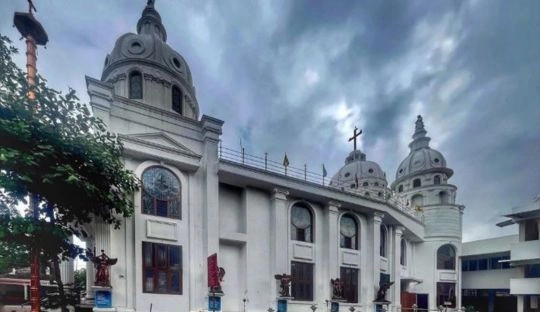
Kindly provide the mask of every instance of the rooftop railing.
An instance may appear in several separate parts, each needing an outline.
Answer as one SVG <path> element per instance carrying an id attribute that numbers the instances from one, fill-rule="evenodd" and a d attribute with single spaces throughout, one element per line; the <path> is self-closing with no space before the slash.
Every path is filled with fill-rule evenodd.
<path id="1" fill-rule="evenodd" d="M 268 158 L 268 153 L 265 153 L 263 157 L 249 154 L 244 151 L 246 149 L 236 150 L 220 145 L 219 150 L 219 158 L 245 167 L 257 169 L 262 171 L 274 173 L 293 180 L 314 184 L 337 191 L 345 192 L 357 196 L 365 198 L 370 198 L 387 203 L 396 208 L 418 219 L 422 219 L 422 213 L 420 209 L 413 207 L 400 197 L 392 190 L 386 187 L 367 187 L 353 183 L 348 183 L 337 181 L 331 181 L 331 179 L 323 174 L 323 168 L 321 164 L 320 172 L 309 171 L 306 164 L 301 169 L 290 165 L 285 166 L 283 162 L 279 162 Z"/>

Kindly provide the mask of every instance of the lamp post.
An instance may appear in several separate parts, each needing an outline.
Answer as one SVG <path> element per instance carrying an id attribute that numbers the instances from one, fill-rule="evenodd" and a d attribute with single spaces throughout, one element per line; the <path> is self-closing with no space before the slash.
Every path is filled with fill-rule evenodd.
<path id="1" fill-rule="evenodd" d="M 36 98 L 33 88 L 35 84 L 37 70 L 36 65 L 37 58 L 36 53 L 37 45 L 44 45 L 48 42 L 48 37 L 42 25 L 37 21 L 33 15 L 33 11 L 36 11 L 35 7 L 32 2 L 32 0 L 28 0 L 29 7 L 28 12 L 15 12 L 14 17 L 14 25 L 20 33 L 26 40 L 26 51 L 27 61 L 26 65 L 27 71 L 27 79 L 29 90 L 27 96 L 33 102 Z M 40 312 L 40 273 L 39 250 L 38 246 L 33 246 L 31 250 L 31 277 L 30 292 L 31 312 Z M 35 220 L 39 219 L 39 197 L 35 194 L 29 194 L 30 202 L 30 209 Z"/>

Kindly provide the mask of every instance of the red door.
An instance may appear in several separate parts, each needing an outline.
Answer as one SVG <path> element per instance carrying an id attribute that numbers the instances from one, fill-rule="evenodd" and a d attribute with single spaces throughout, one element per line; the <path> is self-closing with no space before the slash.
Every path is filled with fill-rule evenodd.
<path id="1" fill-rule="evenodd" d="M 405 292 L 401 292 L 401 307 L 403 310 L 401 311 L 409 311 L 404 309 L 409 309 L 413 307 L 414 304 L 416 304 L 416 294 L 414 293 Z"/>

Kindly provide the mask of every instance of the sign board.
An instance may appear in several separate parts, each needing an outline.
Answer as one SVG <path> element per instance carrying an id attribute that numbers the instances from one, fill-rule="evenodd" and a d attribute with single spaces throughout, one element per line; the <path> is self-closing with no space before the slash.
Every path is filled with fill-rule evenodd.
<path id="1" fill-rule="evenodd" d="M 221 297 L 217 296 L 209 296 L 208 306 L 208 310 L 211 311 L 221 311 Z"/>
<path id="2" fill-rule="evenodd" d="M 277 305 L 277 312 L 287 312 L 287 300 L 278 300 Z"/>
<path id="3" fill-rule="evenodd" d="M 207 263 L 208 283 L 208 287 L 213 288 L 220 286 L 219 281 L 219 270 L 217 262 L 217 254 L 215 253 L 207 257 Z"/>
<path id="4" fill-rule="evenodd" d="M 111 291 L 109 290 L 96 290 L 95 293 L 95 307 L 98 308 L 111 308 L 112 306 L 112 300 Z"/>
<path id="5" fill-rule="evenodd" d="M 337 302 L 331 302 L 331 312 L 339 312 L 339 303 Z"/>

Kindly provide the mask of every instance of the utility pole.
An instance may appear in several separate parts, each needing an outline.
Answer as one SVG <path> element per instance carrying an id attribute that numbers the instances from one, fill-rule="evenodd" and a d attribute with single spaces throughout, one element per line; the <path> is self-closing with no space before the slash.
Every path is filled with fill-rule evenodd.
<path id="1" fill-rule="evenodd" d="M 34 18 L 33 13 L 36 9 L 31 0 L 28 0 L 29 12 L 15 12 L 14 17 L 14 25 L 26 40 L 26 51 L 27 61 L 26 65 L 27 71 L 27 81 L 29 86 L 29 90 L 27 95 L 30 101 L 34 101 L 36 97 L 34 89 L 37 70 L 36 65 L 37 57 L 36 53 L 37 45 L 44 45 L 48 42 L 48 37 L 42 25 Z M 39 246 L 33 246 L 30 253 L 31 273 L 30 297 L 31 307 L 31 312 L 40 312 L 40 271 L 39 250 Z M 39 197 L 35 194 L 29 194 L 30 202 L 30 207 L 34 220 L 39 220 Z M 34 110 L 38 108 L 36 106 Z"/>

